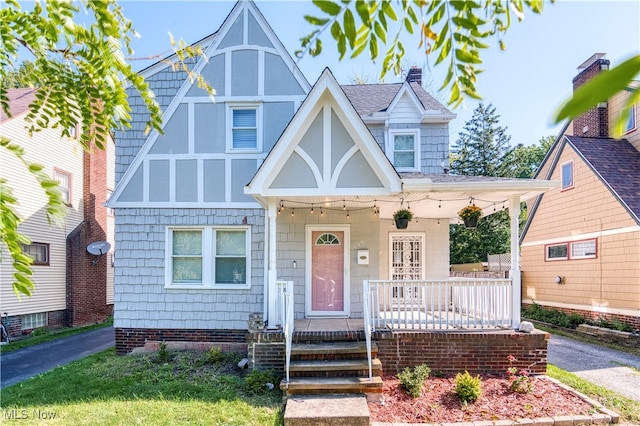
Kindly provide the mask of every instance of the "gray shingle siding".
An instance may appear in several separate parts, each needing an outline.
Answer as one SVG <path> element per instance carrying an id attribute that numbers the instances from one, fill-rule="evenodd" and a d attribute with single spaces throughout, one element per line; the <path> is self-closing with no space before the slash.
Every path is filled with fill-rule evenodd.
<path id="1" fill-rule="evenodd" d="M 259 209 L 128 209 L 119 209 L 116 218 L 116 244 L 118 248 L 116 256 L 114 310 L 115 326 L 125 328 L 242 329 L 246 329 L 249 313 L 263 310 L 264 262 L 264 211 Z M 213 225 L 242 224 L 245 217 L 247 224 L 251 226 L 251 289 L 217 290 L 213 289 L 179 290 L 165 288 L 165 247 L 166 227 L 174 225 Z"/>

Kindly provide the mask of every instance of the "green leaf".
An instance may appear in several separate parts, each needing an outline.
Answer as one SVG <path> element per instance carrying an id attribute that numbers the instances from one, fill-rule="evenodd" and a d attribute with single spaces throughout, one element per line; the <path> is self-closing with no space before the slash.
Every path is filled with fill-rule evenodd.
<path id="1" fill-rule="evenodd" d="M 376 35 L 382 40 L 383 44 L 386 44 L 386 33 L 378 21 L 376 21 L 374 25 L 374 30 Z"/>
<path id="2" fill-rule="evenodd" d="M 443 61 L 449 55 L 451 51 L 452 43 L 451 39 L 447 37 L 444 42 L 444 44 L 437 59 L 435 63 L 435 65 L 437 65 Z"/>
<path id="3" fill-rule="evenodd" d="M 615 94 L 625 89 L 631 80 L 640 73 L 640 55 L 636 55 L 608 71 L 604 71 L 575 90 L 571 99 L 564 103 L 554 115 L 553 119 L 555 124 L 565 119 L 573 119 L 594 107 L 600 102 L 606 101 Z"/>
<path id="4" fill-rule="evenodd" d="M 308 22 L 312 24 L 312 25 L 321 26 L 325 25 L 330 20 L 327 18 L 320 18 L 313 16 L 308 15 L 304 15 L 304 19 Z"/>
<path id="5" fill-rule="evenodd" d="M 371 17 L 370 16 L 370 10 L 367 4 L 367 2 L 363 1 L 356 1 L 355 6 L 356 4 L 356 11 L 361 19 L 364 26 L 368 27 L 370 24 Z"/>
<path id="6" fill-rule="evenodd" d="M 353 48 L 356 37 L 356 28 L 354 18 L 350 9 L 346 9 L 344 14 L 343 23 L 344 33 L 349 42 L 351 48 Z"/>
<path id="7" fill-rule="evenodd" d="M 313 4 L 321 10 L 329 15 L 334 16 L 338 15 L 342 9 L 340 5 L 331 1 L 327 0 L 313 0 Z"/>

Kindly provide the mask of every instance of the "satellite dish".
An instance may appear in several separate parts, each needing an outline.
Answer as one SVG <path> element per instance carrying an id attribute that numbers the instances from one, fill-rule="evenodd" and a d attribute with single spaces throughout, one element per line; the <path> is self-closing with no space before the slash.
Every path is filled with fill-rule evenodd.
<path id="1" fill-rule="evenodd" d="M 92 262 L 92 266 L 96 265 L 104 254 L 105 254 L 110 250 L 111 246 L 109 242 L 103 241 L 99 241 L 89 244 L 87 247 L 87 252 L 97 257 Z"/>
<path id="2" fill-rule="evenodd" d="M 90 254 L 95 255 L 101 255 L 105 254 L 110 250 L 111 246 L 109 242 L 103 241 L 99 241 L 90 244 L 87 246 L 87 250 Z"/>

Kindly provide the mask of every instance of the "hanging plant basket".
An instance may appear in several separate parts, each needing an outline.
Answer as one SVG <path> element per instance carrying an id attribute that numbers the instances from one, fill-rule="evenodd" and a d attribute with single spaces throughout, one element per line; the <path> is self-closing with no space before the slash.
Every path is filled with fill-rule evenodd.
<path id="1" fill-rule="evenodd" d="M 409 219 L 404 218 L 400 218 L 395 220 L 396 228 L 399 229 L 405 229 L 408 227 Z"/>
<path id="2" fill-rule="evenodd" d="M 472 229 L 476 228 L 478 220 L 482 215 L 482 209 L 474 204 L 473 205 L 469 205 L 465 207 L 458 212 L 459 217 L 463 220 L 465 227 Z"/>
<path id="3" fill-rule="evenodd" d="M 395 223 L 397 229 L 407 229 L 409 221 L 413 218 L 413 214 L 410 210 L 402 209 L 395 212 L 393 216 Z"/>
<path id="4" fill-rule="evenodd" d="M 471 229 L 475 229 L 477 226 L 478 218 L 474 217 L 474 218 L 465 219 L 463 220 L 465 227 L 466 228 Z"/>

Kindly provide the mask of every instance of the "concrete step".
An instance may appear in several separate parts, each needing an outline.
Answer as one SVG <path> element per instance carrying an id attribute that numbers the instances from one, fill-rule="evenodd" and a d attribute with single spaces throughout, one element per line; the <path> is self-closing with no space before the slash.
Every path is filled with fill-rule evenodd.
<path id="1" fill-rule="evenodd" d="M 347 359 L 345 360 L 292 360 L 290 366 L 290 372 L 297 376 L 305 375 L 314 376 L 320 375 L 327 376 L 338 376 L 343 375 L 368 376 L 368 363 L 366 359 L 358 360 Z M 382 365 L 379 359 L 376 358 L 372 360 L 372 373 L 377 376 L 381 375 L 382 371 Z"/>
<path id="2" fill-rule="evenodd" d="M 303 395 L 288 398 L 284 415 L 284 426 L 369 426 L 370 415 L 366 400 L 363 396 L 345 395 L 324 395 L 320 396 Z"/>
<path id="3" fill-rule="evenodd" d="M 280 384 L 280 388 L 285 392 L 287 396 L 304 394 L 306 395 L 329 394 L 365 394 L 369 402 L 380 402 L 382 397 L 383 382 L 381 377 L 375 376 L 370 380 L 366 377 L 291 377 L 289 383 L 283 380 Z"/>

